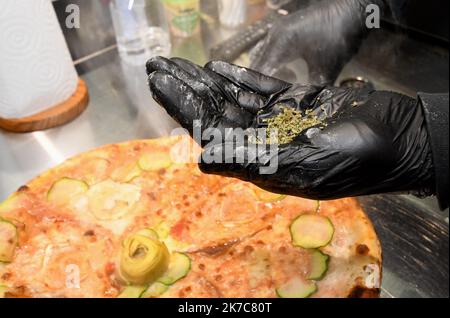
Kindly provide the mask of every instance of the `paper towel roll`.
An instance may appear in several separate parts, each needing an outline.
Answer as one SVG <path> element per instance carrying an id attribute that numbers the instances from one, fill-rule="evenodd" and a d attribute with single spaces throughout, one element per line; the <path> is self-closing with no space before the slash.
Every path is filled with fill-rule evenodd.
<path id="1" fill-rule="evenodd" d="M 0 0 L 0 117 L 7 118 L 20 118 L 36 114 L 57 104 L 69 98 L 76 91 L 78 77 L 60 26 L 50 0 Z"/>

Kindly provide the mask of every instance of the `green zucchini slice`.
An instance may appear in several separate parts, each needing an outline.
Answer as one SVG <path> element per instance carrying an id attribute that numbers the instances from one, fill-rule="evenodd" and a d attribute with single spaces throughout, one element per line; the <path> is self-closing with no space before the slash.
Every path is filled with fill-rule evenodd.
<path id="1" fill-rule="evenodd" d="M 140 298 L 141 294 L 146 290 L 146 287 L 138 286 L 127 286 L 120 294 L 117 298 Z"/>
<path id="2" fill-rule="evenodd" d="M 54 183 L 50 189 L 47 194 L 47 200 L 57 205 L 65 205 L 70 202 L 71 199 L 76 196 L 84 193 L 88 191 L 89 187 L 87 183 L 83 181 L 69 178 L 62 178 Z"/>
<path id="3" fill-rule="evenodd" d="M 191 261 L 189 257 L 185 254 L 179 253 L 173 253 L 170 261 L 168 270 L 156 281 L 168 286 L 172 285 L 183 278 L 187 276 L 191 268 Z"/>
<path id="4" fill-rule="evenodd" d="M 331 242 L 335 231 L 332 223 L 329 218 L 314 214 L 305 214 L 300 216 L 291 224 L 290 229 L 292 240 L 294 245 L 300 247 L 307 249 L 314 249 L 326 246 Z"/>
<path id="5" fill-rule="evenodd" d="M 4 201 L 0 203 L 0 216 L 9 212 L 13 210 L 17 207 L 19 206 L 21 196 L 23 196 L 19 193 L 16 193 L 12 195 Z"/>
<path id="6" fill-rule="evenodd" d="M 311 281 L 305 281 L 298 278 L 294 278 L 276 290 L 278 297 L 283 298 L 307 298 L 317 292 L 317 286 L 315 282 Z"/>
<path id="7" fill-rule="evenodd" d="M 328 266 L 330 257 L 319 250 L 312 250 L 311 253 L 311 270 L 307 278 L 310 280 L 320 281 L 324 278 L 328 270 Z"/>
<path id="8" fill-rule="evenodd" d="M 0 219 L 0 263 L 9 263 L 13 260 L 16 247 L 18 243 L 18 236 L 16 227 L 11 223 L 7 221 Z"/>
<path id="9" fill-rule="evenodd" d="M 159 282 L 156 282 L 152 284 L 141 294 L 140 298 L 155 298 L 160 296 L 166 292 L 168 290 L 169 286 L 166 285 Z"/>
<path id="10" fill-rule="evenodd" d="M 128 182 L 132 181 L 132 180 L 140 175 L 142 171 L 136 163 L 133 163 L 120 167 L 113 171 L 111 175 L 111 179 L 117 182 L 127 183 Z"/>

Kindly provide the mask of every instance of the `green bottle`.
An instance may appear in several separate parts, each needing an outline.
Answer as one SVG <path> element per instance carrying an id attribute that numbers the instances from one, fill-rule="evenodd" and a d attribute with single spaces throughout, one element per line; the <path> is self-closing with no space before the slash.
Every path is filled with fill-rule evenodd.
<path id="1" fill-rule="evenodd" d="M 183 37 L 189 37 L 199 32 L 200 28 L 200 0 L 162 0 L 164 4 L 166 12 L 172 33 L 176 36 Z"/>

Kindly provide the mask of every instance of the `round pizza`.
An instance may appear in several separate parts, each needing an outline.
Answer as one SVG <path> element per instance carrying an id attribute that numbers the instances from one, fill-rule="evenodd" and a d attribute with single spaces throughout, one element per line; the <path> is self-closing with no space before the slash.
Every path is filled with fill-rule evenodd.
<path id="1" fill-rule="evenodd" d="M 45 173 L 21 188 L 0 205 L 0 297 L 36 297 L 179 298 L 245 298 L 378 297 L 381 283 L 381 248 L 372 224 L 354 198 L 320 202 L 268 192 L 248 183 L 235 179 L 203 174 L 195 162 L 200 150 L 190 138 L 181 136 L 106 146 L 78 156 Z"/>

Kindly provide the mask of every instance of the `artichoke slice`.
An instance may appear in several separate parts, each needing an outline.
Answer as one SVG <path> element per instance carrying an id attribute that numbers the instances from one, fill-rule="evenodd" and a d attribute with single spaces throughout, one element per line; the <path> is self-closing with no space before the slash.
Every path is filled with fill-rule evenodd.
<path id="1" fill-rule="evenodd" d="M 165 244 L 159 241 L 143 235 L 136 234 L 129 237 L 125 240 L 121 255 L 120 268 L 122 278 L 131 284 L 143 286 L 153 282 L 165 272 L 168 268 L 170 257 L 169 252 Z"/>

